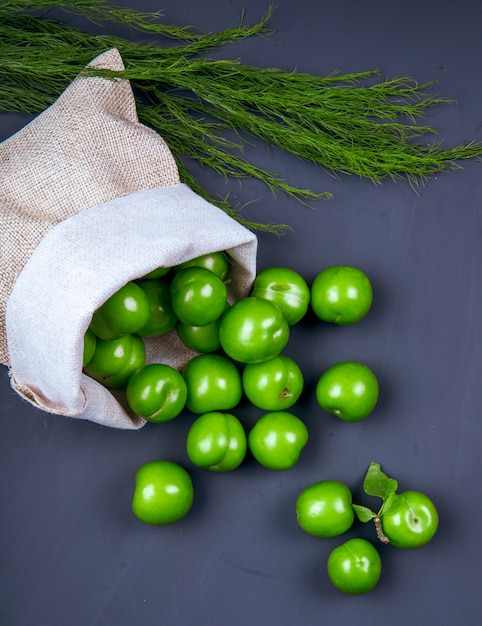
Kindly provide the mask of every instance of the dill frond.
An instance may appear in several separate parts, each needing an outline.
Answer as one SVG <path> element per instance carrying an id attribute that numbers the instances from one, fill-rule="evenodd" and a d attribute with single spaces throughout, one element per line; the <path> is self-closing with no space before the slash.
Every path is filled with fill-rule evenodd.
<path id="1" fill-rule="evenodd" d="M 377 70 L 341 75 L 334 73 L 319 76 L 300 72 L 247 66 L 235 60 L 211 59 L 204 55 L 210 51 L 252 36 L 267 36 L 272 33 L 267 26 L 272 8 L 255 24 L 247 25 L 242 17 L 238 24 L 219 32 L 209 33 L 190 26 L 178 26 L 164 23 L 160 12 L 148 13 L 125 7 L 116 7 L 103 0 L 61 0 L 54 5 L 66 13 L 84 16 L 90 23 L 106 27 L 109 23 L 126 26 L 129 30 L 147 34 L 145 42 L 106 34 L 93 34 L 48 15 L 52 4 L 46 0 L 7 0 L 0 4 L 0 112 L 14 111 L 35 114 L 49 106 L 92 59 L 109 48 L 119 48 L 126 68 L 124 72 L 90 69 L 95 74 L 129 79 L 137 96 L 139 119 L 163 136 L 175 157 L 182 179 L 200 194 L 252 229 L 280 234 L 290 227 L 246 221 L 226 198 L 212 198 L 201 187 L 189 170 L 186 162 L 193 160 L 227 178 L 260 180 L 273 191 L 285 193 L 305 204 L 317 198 L 330 198 L 330 193 L 301 188 L 277 175 L 252 164 L 242 153 L 247 142 L 263 142 L 320 167 L 331 176 L 355 175 L 380 184 L 386 179 L 407 179 L 413 186 L 437 173 L 459 167 L 462 160 L 482 158 L 482 145 L 470 141 L 451 147 L 442 147 L 439 131 L 421 122 L 429 109 L 452 101 L 432 94 L 433 82 L 419 84 L 411 77 L 386 78 Z"/>

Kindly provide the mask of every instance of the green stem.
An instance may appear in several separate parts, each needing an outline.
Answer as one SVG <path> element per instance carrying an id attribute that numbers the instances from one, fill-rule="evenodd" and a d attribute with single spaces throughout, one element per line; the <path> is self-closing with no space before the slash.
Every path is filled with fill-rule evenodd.
<path id="1" fill-rule="evenodd" d="M 276 174 L 254 164 L 242 153 L 249 143 L 273 146 L 320 167 L 331 176 L 354 175 L 379 183 L 387 179 L 407 179 L 412 186 L 436 173 L 455 168 L 465 159 L 482 159 L 482 145 L 470 141 L 446 148 L 433 139 L 439 131 L 419 122 L 429 109 L 451 101 L 431 94 L 434 82 L 420 85 L 410 77 L 384 78 L 378 70 L 340 75 L 335 73 L 319 76 L 294 71 L 246 66 L 238 61 L 209 59 L 202 56 L 214 49 L 240 41 L 247 37 L 269 35 L 267 23 L 271 15 L 271 6 L 259 21 L 252 25 L 241 22 L 216 33 L 202 32 L 198 29 L 164 23 L 160 12 L 148 13 L 125 7 L 116 7 L 104 0 L 58 0 L 55 10 L 82 17 L 94 25 L 118 24 L 146 35 L 146 41 L 135 41 L 114 35 L 92 34 L 54 17 L 48 0 L 5 0 L 0 6 L 0 111 L 20 111 L 34 115 L 49 106 L 81 71 L 113 78 L 121 77 L 130 80 L 137 97 L 140 120 L 161 134 L 171 148 L 183 180 L 212 202 L 189 170 L 188 163 L 193 160 L 223 176 L 241 181 L 247 178 L 260 180 L 275 192 L 281 191 L 306 205 L 316 198 L 329 198 L 332 194 L 299 187 Z M 122 72 L 83 68 L 97 55 L 112 47 L 119 49 L 127 69 Z M 244 221 L 225 197 L 215 201 L 221 208 L 256 230 L 263 229 L 279 234 L 286 226 Z"/>

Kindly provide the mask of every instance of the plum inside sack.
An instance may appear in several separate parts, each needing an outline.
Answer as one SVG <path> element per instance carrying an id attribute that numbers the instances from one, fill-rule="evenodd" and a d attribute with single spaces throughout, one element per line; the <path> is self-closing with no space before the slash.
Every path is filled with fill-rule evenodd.
<path id="1" fill-rule="evenodd" d="M 131 413 L 119 397 L 82 373 L 83 336 L 90 323 L 93 312 L 111 295 L 127 282 L 141 277 L 159 266 L 169 267 L 210 252 L 225 249 L 232 263 L 230 288 L 230 299 L 237 299 L 248 294 L 255 276 L 257 243 L 256 236 L 220 210 L 201 198 L 185 185 L 181 183 L 129 194 L 81 212 L 61 222 L 50 230 L 35 250 L 16 281 L 7 306 L 6 325 L 11 364 L 11 384 L 23 397 L 43 410 L 90 420 L 102 424 L 125 428 L 139 428 L 144 422 Z M 146 338 L 147 362 L 163 362 L 180 369 L 193 354 L 180 343 L 174 330 L 158 337 Z"/>

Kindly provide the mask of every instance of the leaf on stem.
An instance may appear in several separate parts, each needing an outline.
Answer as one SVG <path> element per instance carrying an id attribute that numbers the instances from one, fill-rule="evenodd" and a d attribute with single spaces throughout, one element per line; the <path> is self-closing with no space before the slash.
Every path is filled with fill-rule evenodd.
<path id="1" fill-rule="evenodd" d="M 372 510 L 365 506 L 356 504 L 351 504 L 359 521 L 365 523 L 372 520 L 376 515 Z"/>
<path id="2" fill-rule="evenodd" d="M 372 462 L 369 467 L 364 482 L 364 490 L 367 495 L 379 497 L 385 502 L 388 497 L 395 493 L 398 487 L 398 482 L 394 479 L 389 478 L 381 469 L 380 464 Z"/>
<path id="3" fill-rule="evenodd" d="M 380 516 L 389 512 L 394 513 L 403 503 L 404 499 L 403 495 L 395 494 L 397 493 L 392 493 L 385 499 L 384 503 L 380 512 Z"/>

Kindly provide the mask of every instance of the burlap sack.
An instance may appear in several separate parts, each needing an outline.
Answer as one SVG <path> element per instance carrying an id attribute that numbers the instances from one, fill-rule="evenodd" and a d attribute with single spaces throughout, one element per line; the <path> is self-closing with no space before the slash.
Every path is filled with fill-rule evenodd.
<path id="1" fill-rule="evenodd" d="M 134 97 L 129 82 L 80 74 L 54 104 L 16 134 L 0 144 L 0 362 L 9 366 L 12 386 L 24 398 L 44 411 L 91 420 L 100 424 L 130 429 L 141 427 L 145 422 L 130 412 L 120 394 L 116 395 L 82 373 L 83 337 L 95 309 L 128 281 L 142 276 L 157 267 L 175 265 L 205 253 L 226 249 L 232 262 L 231 300 L 247 295 L 255 274 L 257 241 L 255 235 L 181 183 L 173 156 L 161 136 L 138 121 Z M 180 368 L 193 356 L 172 332 L 146 340 L 148 362 L 165 362 Z M 124 69 L 119 52 L 113 49 L 96 58 L 92 64 L 117 70 Z"/>

